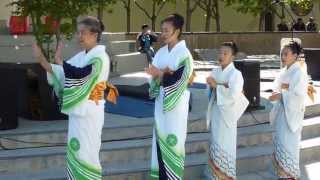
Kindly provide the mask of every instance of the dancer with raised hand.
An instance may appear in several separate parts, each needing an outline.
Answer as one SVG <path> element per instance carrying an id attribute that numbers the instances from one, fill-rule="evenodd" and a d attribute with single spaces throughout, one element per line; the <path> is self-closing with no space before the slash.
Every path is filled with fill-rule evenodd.
<path id="1" fill-rule="evenodd" d="M 41 65 L 47 72 L 48 83 L 53 86 L 55 92 L 62 102 L 61 111 L 69 116 L 68 127 L 67 162 L 67 171 L 68 179 L 93 179 L 97 180 L 102 178 L 102 170 L 99 159 L 99 154 L 101 143 L 101 135 L 104 122 L 104 91 L 107 85 L 106 82 L 108 78 L 109 70 L 109 59 L 104 46 L 97 44 L 101 38 L 101 34 L 103 30 L 103 25 L 96 17 L 86 17 L 78 23 L 77 32 L 78 39 L 80 44 L 84 50 L 80 52 L 67 61 L 63 61 L 61 57 L 62 46 L 61 44 L 56 52 L 55 61 L 56 64 L 50 64 L 45 58 L 37 44 L 33 46 L 35 56 Z"/>

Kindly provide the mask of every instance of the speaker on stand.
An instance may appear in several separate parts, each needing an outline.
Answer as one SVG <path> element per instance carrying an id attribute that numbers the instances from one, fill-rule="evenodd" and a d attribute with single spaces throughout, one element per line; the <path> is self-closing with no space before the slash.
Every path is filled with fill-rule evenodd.
<path id="1" fill-rule="evenodd" d="M 23 98 L 24 96 L 20 91 L 20 86 L 24 86 L 23 85 L 26 81 L 26 72 L 24 69 L 16 68 L 12 68 L 13 66 L 10 65 L 6 66 L 0 66 L 0 77 L 1 81 L 0 92 L 0 130 L 4 130 L 13 129 L 17 128 L 18 124 L 18 118 L 20 110 L 23 108 L 21 102 L 19 104 L 19 99 Z"/>
<path id="2" fill-rule="evenodd" d="M 258 61 L 248 60 L 242 59 L 244 60 L 235 60 L 234 63 L 235 67 L 241 72 L 244 79 L 244 85 L 243 89 L 245 95 L 249 101 L 249 105 L 247 109 L 248 110 L 252 110 L 265 109 L 263 108 L 265 107 L 260 105 L 260 62 Z"/>

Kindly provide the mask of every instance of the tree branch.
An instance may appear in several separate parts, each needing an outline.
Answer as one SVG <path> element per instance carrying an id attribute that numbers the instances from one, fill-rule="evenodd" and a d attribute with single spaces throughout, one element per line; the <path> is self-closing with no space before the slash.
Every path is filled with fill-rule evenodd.
<path id="1" fill-rule="evenodd" d="M 199 0 L 194 3 L 192 8 L 190 8 L 190 11 L 191 13 L 195 11 L 195 9 L 199 6 L 200 2 Z"/>
<path id="2" fill-rule="evenodd" d="M 123 5 L 126 9 L 130 8 L 129 5 L 130 7 L 130 2 L 127 0 L 122 0 L 120 1 L 124 4 Z"/>
<path id="3" fill-rule="evenodd" d="M 203 1 L 199 0 L 199 4 L 198 5 L 202 10 L 206 11 L 207 10 L 206 3 Z"/>
<path id="4" fill-rule="evenodd" d="M 157 16 L 161 13 L 160 12 L 163 8 L 166 3 L 166 1 L 162 1 L 158 10 L 156 14 Z"/>
<path id="5" fill-rule="evenodd" d="M 136 1 L 134 1 L 134 2 L 139 9 L 144 12 L 147 17 L 151 19 L 152 18 L 151 15 L 146 11 L 148 10 L 146 10 Z"/>
<path id="6" fill-rule="evenodd" d="M 217 6 L 217 0 L 213 0 L 213 4 L 214 3 L 210 8 L 211 11 L 214 17 L 217 16 L 218 12 L 217 14 L 218 11 Z"/>
<path id="7" fill-rule="evenodd" d="M 121 0 L 122 3 L 125 8 L 127 8 L 127 2 L 126 4 L 125 0 Z"/>

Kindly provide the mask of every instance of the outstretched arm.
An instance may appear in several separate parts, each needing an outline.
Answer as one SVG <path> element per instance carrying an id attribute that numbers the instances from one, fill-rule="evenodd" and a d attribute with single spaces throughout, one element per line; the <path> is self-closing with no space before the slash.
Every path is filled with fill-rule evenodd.
<path id="1" fill-rule="evenodd" d="M 35 43 L 33 45 L 33 54 L 36 59 L 43 68 L 44 69 L 49 73 L 52 74 L 53 72 L 51 65 L 45 57 L 42 52 L 39 46 Z"/>

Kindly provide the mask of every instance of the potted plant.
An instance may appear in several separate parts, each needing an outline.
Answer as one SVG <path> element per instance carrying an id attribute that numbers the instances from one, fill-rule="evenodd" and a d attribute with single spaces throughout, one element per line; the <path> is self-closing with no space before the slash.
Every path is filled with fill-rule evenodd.
<path id="1" fill-rule="evenodd" d="M 25 34 L 28 30 L 29 26 L 28 25 L 28 18 L 24 16 L 11 16 L 9 22 L 9 29 L 10 33 L 14 35 L 21 34 Z"/>
<path id="2" fill-rule="evenodd" d="M 16 0 L 8 4 L 14 7 L 13 15 L 27 17 L 30 19 L 32 26 L 32 33 L 36 41 L 47 60 L 53 63 L 54 55 L 59 43 L 63 38 L 70 39 L 76 30 L 77 17 L 81 15 L 88 14 L 88 12 L 97 8 L 98 1 L 105 3 L 111 0 L 90 0 L 86 1 L 82 0 Z M 28 77 L 31 83 L 32 89 L 29 95 L 31 99 L 28 103 L 30 104 L 30 111 L 32 115 L 32 119 L 47 120 L 65 119 L 66 117 L 60 113 L 58 106 L 57 98 L 53 98 L 53 93 L 52 88 L 47 85 L 46 74 L 42 68 L 37 64 L 33 64 L 31 65 L 27 65 L 28 69 Z"/>

